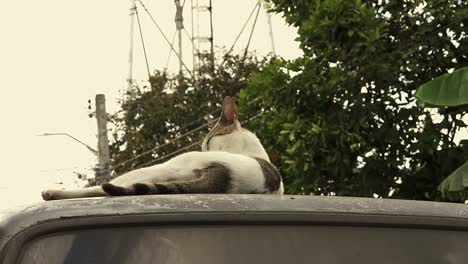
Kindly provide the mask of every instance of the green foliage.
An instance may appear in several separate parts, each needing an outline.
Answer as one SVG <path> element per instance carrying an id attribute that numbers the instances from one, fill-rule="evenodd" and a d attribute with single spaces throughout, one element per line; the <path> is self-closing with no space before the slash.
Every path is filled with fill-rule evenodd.
<path id="1" fill-rule="evenodd" d="M 116 127 L 111 151 L 114 165 L 133 159 L 114 169 L 119 173 L 153 162 L 183 147 L 197 142 L 208 129 L 204 127 L 193 134 L 137 159 L 133 158 L 211 120 L 217 113 L 197 123 L 191 122 L 212 111 L 216 111 L 223 96 L 240 93 L 240 105 L 241 119 L 263 113 L 245 126 L 257 133 L 266 147 L 273 163 L 278 166 L 285 179 L 287 192 L 307 194 L 393 197 L 411 199 L 435 200 L 460 197 L 441 197 L 437 189 L 438 184 L 465 161 L 467 154 L 466 144 L 454 144 L 455 132 L 468 126 L 461 120 L 467 109 L 459 107 L 443 107 L 436 113 L 418 106 L 414 96 L 418 87 L 450 70 L 468 66 L 468 7 L 466 1 L 452 0 L 418 0 L 412 1 L 390 0 L 269 0 L 273 12 L 281 13 L 289 24 L 298 28 L 298 40 L 305 56 L 292 61 L 277 59 L 271 61 L 228 57 L 226 63 L 215 66 L 205 63 L 197 81 L 184 77 L 173 77 L 163 72 L 155 72 L 150 87 L 135 87 L 122 103 L 122 112 L 115 115 L 113 121 Z"/>
<path id="2" fill-rule="evenodd" d="M 462 47 L 468 47 L 468 10 L 466 1 L 444 0 L 408 1 L 390 0 L 386 1 L 370 0 L 271 0 L 272 11 L 281 13 L 288 23 L 298 28 L 299 40 L 305 57 L 292 61 L 276 60 L 254 76 L 247 88 L 241 91 L 241 110 L 248 115 L 264 109 L 264 114 L 249 125 L 262 139 L 273 161 L 280 169 L 286 181 L 286 192 L 325 195 L 340 195 L 392 197 L 410 199 L 437 200 L 441 198 L 436 186 L 452 171 L 464 162 L 464 146 L 454 144 L 454 132 L 467 126 L 460 120 L 464 110 L 449 108 L 440 109 L 440 115 L 418 107 L 414 95 L 417 87 L 453 68 L 458 68 L 468 65 L 468 57 Z M 244 103 L 259 97 L 257 105 Z"/>
<path id="3" fill-rule="evenodd" d="M 416 93 L 416 97 L 425 103 L 431 106 L 456 106 L 468 104 L 468 67 L 459 69 L 451 73 L 443 75 L 420 86 Z"/>
<path id="4" fill-rule="evenodd" d="M 120 174 L 142 166 L 154 164 L 156 162 L 162 162 L 176 154 L 179 149 L 194 144 L 185 151 L 199 149 L 199 144 L 195 144 L 208 132 L 207 123 L 220 115 L 220 104 L 225 95 L 236 95 L 241 89 L 245 87 L 252 74 L 258 71 L 266 63 L 267 59 L 258 60 L 254 57 L 226 56 L 213 67 L 209 55 L 205 54 L 202 57 L 202 64 L 199 68 L 197 81 L 189 77 L 171 76 L 165 72 L 155 71 L 149 80 L 150 86 L 146 87 L 135 86 L 125 97 L 121 103 L 122 109 L 110 118 L 115 128 L 113 132 L 113 141 L 110 148 L 115 174 Z M 164 144 L 187 133 L 192 130 L 196 131 L 170 144 Z M 139 155 L 147 152 L 147 154 L 134 158 Z M 150 151 L 156 147 L 158 151 Z"/>
<path id="5" fill-rule="evenodd" d="M 426 83 L 419 87 L 416 93 L 416 97 L 422 101 L 425 106 L 437 107 L 444 106 L 455 106 L 466 105 L 468 102 L 468 68 L 463 68 L 439 77 Z M 466 162 L 452 173 L 438 186 L 438 190 L 441 192 L 443 197 L 450 200 L 463 200 L 468 199 L 468 191 L 466 190 L 468 186 L 468 162 Z M 466 107 L 461 109 L 466 110 Z M 466 160 L 467 155 L 465 155 Z"/>
<path id="6" fill-rule="evenodd" d="M 464 200 L 468 195 L 468 190 L 467 192 L 468 184 L 468 162 L 465 162 L 462 166 L 457 169 L 450 175 L 440 184 L 438 188 L 442 195 L 447 196 L 448 199 L 455 200 L 459 199 Z"/>

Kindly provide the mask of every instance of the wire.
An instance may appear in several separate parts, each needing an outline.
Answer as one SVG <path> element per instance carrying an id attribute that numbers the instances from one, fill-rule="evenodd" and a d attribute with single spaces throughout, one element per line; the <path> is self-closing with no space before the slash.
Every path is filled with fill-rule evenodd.
<path id="1" fill-rule="evenodd" d="M 157 23 L 154 18 L 146 7 L 142 1 L 143 0 L 138 0 L 138 1 L 142 6 L 152 21 L 167 43 L 182 63 L 182 64 L 192 78 L 193 76 L 191 72 L 184 62 L 179 53 L 175 50 L 173 46 L 167 37 L 164 33 L 161 28 Z"/>
<path id="2" fill-rule="evenodd" d="M 257 3 L 252 10 L 243 26 L 238 34 L 235 39 L 232 45 L 228 51 L 224 56 L 225 56 L 225 58 L 221 64 L 221 66 L 225 63 L 226 59 L 226 56 L 230 54 L 233 50 L 236 44 L 243 32 L 251 18 L 259 4 Z"/>
<path id="3" fill-rule="evenodd" d="M 143 152 L 125 161 L 119 163 L 113 166 L 114 169 L 128 163 L 129 162 L 139 159 L 141 157 L 153 152 L 157 150 L 181 139 L 214 123 L 217 122 L 217 119 L 213 119 L 208 122 L 207 123 L 193 129 L 167 142 L 157 146 L 149 150 Z M 218 109 L 207 114 L 202 117 L 190 122 L 183 126 L 177 129 L 176 132 L 188 127 L 189 126 L 196 123 L 201 120 L 206 118 L 217 112 L 218 112 L 222 111 Z M 248 104 L 252 104 L 260 99 L 257 97 L 250 101 L 249 102 Z M 251 118 L 245 122 L 249 122 Z M 256 118 L 257 116 L 253 117 Z"/>
<path id="4" fill-rule="evenodd" d="M 141 25 L 138 12 L 136 6 L 135 8 L 135 12 L 137 19 L 137 21 L 139 29 L 142 45 L 143 48 L 146 65 L 148 75 L 148 79 L 152 78 L 151 77 L 151 75 L 148 61 L 147 54 L 145 46 L 145 44 L 142 31 Z"/>
<path id="5" fill-rule="evenodd" d="M 120 163 L 114 166 L 114 168 L 118 167 L 129 162 L 137 159 L 145 155 L 161 148 L 174 142 L 195 132 L 215 122 L 217 120 L 211 120 L 211 121 L 188 132 L 180 136 L 161 145 L 159 145 L 148 151 L 146 151 L 126 161 Z M 201 142 L 197 142 L 179 149 L 164 156 L 160 157 L 155 160 L 146 163 L 139 166 L 138 169 L 149 164 L 154 164 L 154 163 L 163 159 L 174 155 L 192 147 L 200 143 Z M 436 29 L 428 32 L 423 36 L 419 38 L 415 41 L 406 46 L 407 47 L 413 44 L 420 42 L 423 38 L 427 37 L 432 33 L 434 33 L 449 27 L 454 24 L 459 23 L 466 17 L 462 17 L 459 21 L 455 21 L 446 25 Z M 220 110 L 216 110 L 204 116 L 185 125 L 177 130 L 178 131 L 191 125 Z M 247 123 L 254 119 L 255 119 L 267 112 L 262 112 L 248 119 L 246 122 Z M 249 39 L 249 43 L 255 27 L 256 19 L 255 19 Z M 249 104 L 259 99 L 260 98 L 256 98 L 249 103 Z M 257 18 L 259 11 L 258 7 L 256 18 Z M 240 35 L 245 27 L 245 25 L 241 31 Z M 251 16 L 249 16 L 248 22 Z M 253 14 L 254 9 L 251 14 Z"/>
<path id="6" fill-rule="evenodd" d="M 199 121 L 204 119 L 214 114 L 219 113 L 222 111 L 219 109 L 212 111 L 197 119 L 188 123 L 181 127 L 176 130 L 177 131 L 183 130 L 184 129 Z M 258 97 L 256 98 L 251 100 L 248 104 L 251 104 L 259 100 L 260 98 Z M 233 98 L 236 100 L 237 100 L 237 98 Z"/>
<path id="7" fill-rule="evenodd" d="M 244 55 L 244 59 L 246 58 L 248 50 L 253 34 L 253 33 L 255 29 L 258 17 L 261 7 L 261 2 L 259 1 L 257 5 L 258 6 L 257 11 L 252 27 L 247 44 L 245 50 Z"/>
<path id="8" fill-rule="evenodd" d="M 143 156 L 151 153 L 159 149 L 179 140 L 189 135 L 206 127 L 217 121 L 218 120 L 213 120 L 209 122 L 185 133 L 167 142 L 160 145 L 158 145 L 151 149 L 147 151 L 145 151 L 127 160 L 117 164 L 113 167 L 114 169 L 123 165 L 131 161 L 133 161 Z"/>
<path id="9" fill-rule="evenodd" d="M 169 157 L 171 157 L 177 154 L 193 147 L 202 143 L 202 141 L 198 141 L 196 142 L 191 144 L 183 147 L 179 149 L 165 155 L 154 160 L 146 162 L 147 163 L 142 164 L 135 168 L 136 169 L 142 168 L 148 166 L 148 165 L 152 165 L 156 163 Z M 258 114 L 247 119 L 247 120 L 245 123 L 251 122 L 250 121 L 255 119 L 268 112 L 269 111 L 264 111 L 266 112 L 261 112 Z"/>
<path id="10" fill-rule="evenodd" d="M 216 110 L 215 110 L 206 114 L 203 116 L 199 118 L 184 125 L 176 130 L 177 131 L 183 130 L 184 129 L 198 122 L 199 121 L 211 116 L 212 115 L 216 113 L 222 111 L 218 109 Z"/>
<path id="11" fill-rule="evenodd" d="M 190 41 L 192 41 L 192 38 L 188 32 L 185 27 L 183 29 L 187 36 Z"/>
<path id="12" fill-rule="evenodd" d="M 147 166 L 150 165 L 154 164 L 159 161 L 167 158 L 184 151 L 185 150 L 189 149 L 197 145 L 199 146 L 201 144 L 201 140 L 181 148 L 177 150 L 163 156 L 151 161 L 142 164 L 135 168 L 136 169 L 142 168 Z"/>
<path id="13" fill-rule="evenodd" d="M 166 67 L 165 67 L 167 70 L 169 63 L 172 52 L 172 49 L 170 49 L 167 59 L 166 63 Z M 173 35 L 171 43 L 171 46 L 173 46 L 173 44 L 174 44 L 177 31 L 178 30 L 176 30 Z"/>

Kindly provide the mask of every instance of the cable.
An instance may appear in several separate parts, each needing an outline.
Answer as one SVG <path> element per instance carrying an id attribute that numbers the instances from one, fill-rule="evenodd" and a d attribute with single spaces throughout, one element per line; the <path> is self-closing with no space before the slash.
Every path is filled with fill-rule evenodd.
<path id="1" fill-rule="evenodd" d="M 179 53 L 175 50 L 173 46 L 158 24 L 157 23 L 154 18 L 146 7 L 142 1 L 143 0 L 139 0 L 137 1 L 141 4 L 145 11 L 148 15 L 163 37 L 174 53 L 182 63 L 182 64 L 192 78 L 193 76 L 191 72 L 184 62 Z"/>
<path id="2" fill-rule="evenodd" d="M 168 142 L 158 145 L 151 149 L 147 151 L 145 151 L 127 160 L 117 164 L 113 166 L 114 169 L 123 165 L 131 161 L 133 161 L 143 156 L 151 153 L 157 150 L 181 139 L 189 135 L 206 127 L 217 121 L 218 120 L 213 120 L 209 122 L 185 133 L 180 136 L 168 141 Z"/>
<path id="3" fill-rule="evenodd" d="M 257 21 L 260 9 L 261 9 L 261 2 L 259 1 L 257 5 L 258 7 L 257 11 L 252 27 L 247 44 L 245 49 L 244 56 L 243 58 L 245 59 L 247 55 L 248 50 L 253 34 L 254 30 L 256 26 Z"/>
<path id="4" fill-rule="evenodd" d="M 244 30 L 251 18 L 256 8 L 257 8 L 259 4 L 257 3 L 252 10 L 243 26 L 238 34 L 235 39 L 232 45 L 228 51 L 224 56 L 225 58 L 221 64 L 221 66 L 223 66 L 226 60 L 226 56 L 230 54 L 233 50 L 236 44 Z"/>
<path id="5" fill-rule="evenodd" d="M 159 161 L 175 155 L 183 151 L 191 148 L 197 145 L 201 145 L 201 141 L 198 141 L 196 142 L 181 148 L 177 150 L 163 156 L 151 161 L 145 163 L 140 165 L 134 169 L 133 170 L 145 167 L 149 165 L 154 164 Z"/>
<path id="6" fill-rule="evenodd" d="M 177 154 L 193 147 L 202 143 L 202 141 L 198 141 L 196 142 L 191 144 L 174 151 L 156 159 L 142 164 L 135 168 L 136 169 L 142 168 L 156 163 L 161 160 L 163 160 L 169 157 L 173 156 Z M 249 118 L 245 123 L 247 123 L 252 120 L 257 118 L 267 112 L 263 112 Z"/>
<path id="7" fill-rule="evenodd" d="M 141 25 L 138 12 L 136 6 L 135 8 L 135 12 L 137 19 L 137 21 L 138 25 L 143 48 L 144 54 L 147 69 L 148 77 L 148 81 L 151 77 L 151 75 L 148 61 L 147 54 L 144 41 Z"/>
<path id="8" fill-rule="evenodd" d="M 191 144 L 174 151 L 156 159 L 151 161 L 145 162 L 147 163 L 142 164 L 135 168 L 136 169 L 137 169 L 151 165 L 156 163 L 161 160 L 163 160 L 174 155 L 179 153 L 183 151 L 191 148 L 202 143 L 202 141 L 198 141 L 196 142 Z M 250 122 L 251 120 L 255 119 L 268 112 L 269 111 L 265 111 L 258 114 L 247 119 L 246 123 Z"/>
<path id="9" fill-rule="evenodd" d="M 153 152 L 174 142 L 204 128 L 218 121 L 215 119 L 208 122 L 181 135 L 167 142 L 157 146 L 149 150 L 143 152 L 125 161 L 119 163 L 113 166 L 114 169 L 123 165 L 131 161 L 137 160 L 138 159 L 143 156 Z M 177 129 L 176 132 L 181 130 L 217 112 L 218 112 L 222 111 L 218 109 L 207 114 L 202 117 L 187 124 Z M 249 102 L 248 104 L 252 104 L 260 99 L 257 97 L 250 101 Z M 250 122 L 250 119 L 247 121 L 246 122 Z"/>
<path id="10" fill-rule="evenodd" d="M 222 110 L 217 109 L 217 110 L 211 112 L 199 118 L 184 125 L 176 130 L 177 131 L 183 130 L 184 129 L 196 123 L 201 120 L 214 114 L 221 111 Z"/>
<path id="11" fill-rule="evenodd" d="M 166 67 L 165 67 L 167 70 L 168 66 L 172 52 L 172 49 L 170 49 L 167 59 L 166 63 Z M 177 32 L 177 30 L 176 30 L 173 35 L 172 42 L 171 40 L 171 45 L 172 47 L 175 41 L 175 39 Z"/>
<path id="12" fill-rule="evenodd" d="M 190 41 L 192 41 L 192 38 L 188 32 L 185 27 L 183 29 L 187 36 Z"/>
<path id="13" fill-rule="evenodd" d="M 176 130 L 177 131 L 183 130 L 184 129 L 195 123 L 208 117 L 222 111 L 219 109 L 212 111 L 197 119 L 188 123 L 181 127 Z M 251 104 L 259 100 L 260 98 L 258 97 L 256 98 L 251 100 L 248 104 Z M 236 100 L 237 100 L 237 98 L 233 98 Z"/>
<path id="14" fill-rule="evenodd" d="M 148 151 L 146 151 L 126 161 L 120 163 L 114 166 L 114 168 L 118 167 L 129 162 L 137 159 L 142 156 L 152 152 L 174 142 L 195 132 L 215 122 L 215 120 L 208 122 L 208 123 L 194 129 L 180 136 L 161 145 L 159 145 Z M 461 20 L 466 17 L 462 17 L 460 21 L 455 21 L 444 26 L 431 31 L 427 33 L 416 41 L 409 44 L 414 44 L 419 42 L 423 38 L 427 37 L 432 33 L 434 33 L 457 23 L 463 22 Z M 198 142 L 182 148 L 150 162 L 148 162 L 142 165 L 143 166 L 150 164 L 180 152 L 191 147 L 195 146 Z M 190 125 L 195 123 L 220 110 L 216 110 L 196 120 L 189 123 L 182 127 L 177 130 L 178 131 L 189 126 Z M 246 123 L 260 116 L 265 112 L 256 115 L 248 119 Z M 255 26 L 255 20 L 249 39 L 249 43 Z M 257 100 L 260 98 L 256 98 L 252 102 Z M 258 17 L 259 8 L 257 11 L 257 15 Z M 240 31 L 242 32 L 245 27 Z M 250 15 L 248 19 L 250 21 Z"/>

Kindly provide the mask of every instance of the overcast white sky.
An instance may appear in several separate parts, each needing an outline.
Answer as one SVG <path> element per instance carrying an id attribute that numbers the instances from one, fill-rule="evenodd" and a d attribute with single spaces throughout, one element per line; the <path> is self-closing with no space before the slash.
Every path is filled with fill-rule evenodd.
<path id="1" fill-rule="evenodd" d="M 101 0 L 61 1 L 12 1 L 0 0 L 0 73 L 1 79 L 0 128 L 0 209 L 18 204 L 41 201 L 40 190 L 48 188 L 79 187 L 72 170 L 85 171 L 95 164 L 95 156 L 81 145 L 65 137 L 40 137 L 36 135 L 47 132 L 67 132 L 94 147 L 96 143 L 96 121 L 87 117 L 87 99 L 93 99 L 96 93 L 106 93 L 109 113 L 117 109 L 116 99 L 125 87 L 128 69 L 129 27 L 129 13 L 130 1 Z M 215 45 L 229 47 L 257 1 L 253 0 L 230 1 L 224 0 L 214 0 L 213 5 Z M 139 8 L 151 69 L 162 69 L 166 63 L 169 48 L 141 8 Z M 302 55 L 295 40 L 296 32 L 295 28 L 288 28 L 280 16 L 272 16 L 277 54 L 289 59 Z M 171 38 L 175 28 L 174 21 L 175 9 L 173 0 L 145 0 L 145 4 L 167 35 Z M 258 23 L 250 48 L 262 54 L 267 54 L 270 50 L 266 17 L 263 11 L 259 17 Z M 141 80 L 146 78 L 146 70 L 143 59 L 140 39 L 136 34 L 135 44 L 134 78 Z M 190 33 L 190 0 L 187 0 L 185 11 L 185 25 Z M 237 53 L 245 46 L 249 26 L 237 46 Z M 176 70 L 177 62 L 173 54 L 170 69 Z M 190 54 L 190 47 L 187 43 L 184 47 L 184 54 Z M 207 23 L 200 23 L 202 31 L 208 27 Z M 191 67 L 191 57 L 186 56 L 187 64 Z M 189 42 L 184 35 L 184 42 Z"/>

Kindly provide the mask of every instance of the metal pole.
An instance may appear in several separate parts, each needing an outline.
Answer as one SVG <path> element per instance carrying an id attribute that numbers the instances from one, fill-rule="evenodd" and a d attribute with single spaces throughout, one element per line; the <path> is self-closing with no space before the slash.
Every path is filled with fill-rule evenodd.
<path id="1" fill-rule="evenodd" d="M 97 121 L 98 141 L 98 170 L 96 170 L 96 184 L 100 184 L 109 180 L 110 178 L 110 156 L 108 143 L 107 128 L 107 115 L 105 101 L 105 94 L 98 94 L 95 99 L 96 105 L 96 117 Z"/>
<path id="2" fill-rule="evenodd" d="M 179 74 L 183 75 L 182 74 L 183 69 L 182 52 L 182 31 L 184 27 L 183 26 L 183 8 L 181 5 L 180 0 L 174 0 L 176 7 L 176 14 L 175 18 L 176 28 L 178 32 L 178 39 L 179 67 Z"/>
<path id="3" fill-rule="evenodd" d="M 67 133 L 63 133 L 63 132 L 61 133 L 45 133 L 38 135 L 41 136 L 66 136 L 79 143 L 85 146 L 88 150 L 92 152 L 93 154 L 98 155 L 98 151 L 88 145 L 80 140 L 71 135 Z"/>
<path id="4" fill-rule="evenodd" d="M 269 34 L 271 45 L 271 54 L 274 56 L 276 56 L 276 52 L 273 33 L 272 27 L 271 16 L 267 9 L 266 13 L 268 26 L 269 28 Z M 264 2 L 262 0 L 258 0 L 262 3 Z"/>
<path id="5" fill-rule="evenodd" d="M 211 53 L 211 61 L 213 69 L 214 71 L 214 43 L 213 26 L 212 10 L 213 10 L 212 4 L 212 0 L 210 0 L 209 3 L 210 22 L 210 35 Z"/>
<path id="6" fill-rule="evenodd" d="M 193 0 L 191 0 L 191 32 L 192 40 L 191 38 L 192 50 L 192 64 L 193 62 L 192 69 L 193 74 L 195 81 L 197 76 L 196 73 L 197 68 L 196 61 L 196 55 L 197 57 L 195 43 L 195 38 L 194 31 L 195 33 L 194 26 L 194 7 Z"/>
<path id="7" fill-rule="evenodd" d="M 128 60 L 129 64 L 129 69 L 127 83 L 128 81 L 128 90 L 130 90 L 132 86 L 133 80 L 133 74 L 132 76 L 133 70 L 133 49 L 134 29 L 134 17 L 136 9 L 136 0 L 129 0 L 131 1 L 130 14 L 130 28 L 129 37 L 130 41 L 129 50 L 129 56 Z"/>

